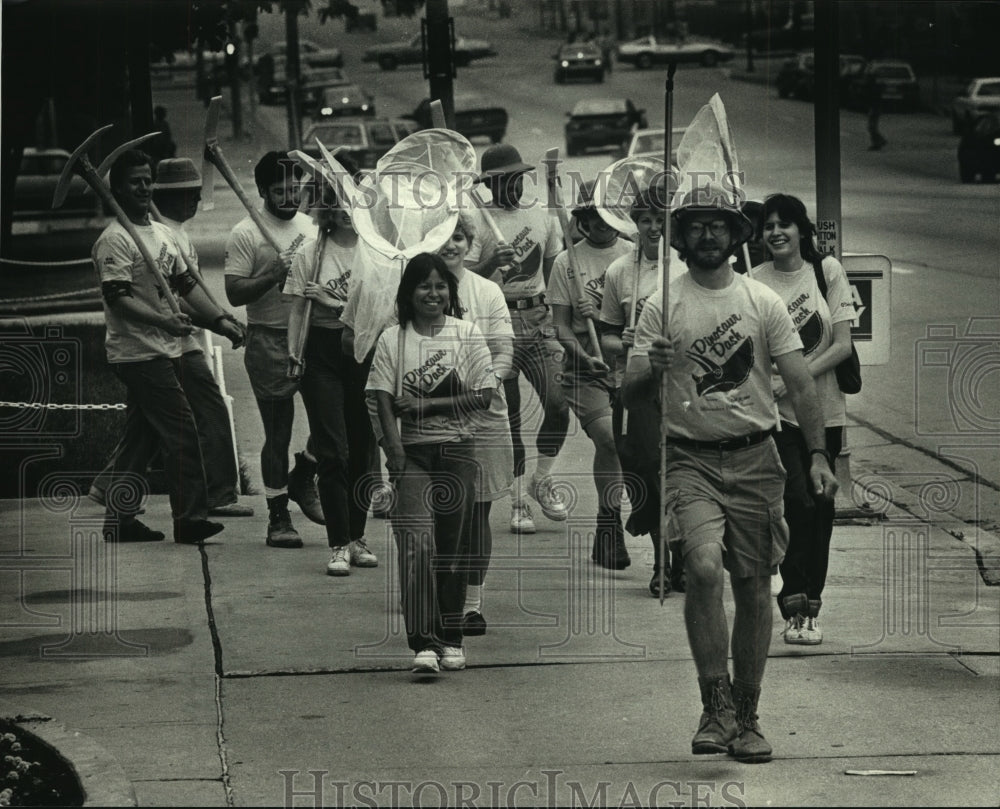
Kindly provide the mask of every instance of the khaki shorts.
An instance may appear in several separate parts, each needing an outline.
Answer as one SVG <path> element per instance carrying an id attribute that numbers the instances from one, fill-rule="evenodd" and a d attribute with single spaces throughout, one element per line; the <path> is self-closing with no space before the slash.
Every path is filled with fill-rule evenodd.
<path id="1" fill-rule="evenodd" d="M 577 375 L 567 371 L 563 375 L 562 381 L 564 396 L 582 426 L 585 430 L 593 422 L 603 417 L 611 418 L 612 414 L 611 395 L 611 390 L 605 382 L 582 375 Z"/>
<path id="2" fill-rule="evenodd" d="M 247 328 L 247 334 L 244 352 L 244 363 L 254 395 L 259 400 L 291 399 L 298 390 L 298 381 L 288 377 L 289 358 L 288 353 L 287 330 L 250 324 Z"/>
<path id="3" fill-rule="evenodd" d="M 703 451 L 672 445 L 667 448 L 666 507 L 670 509 L 680 536 L 678 543 L 685 557 L 693 548 L 711 544 L 722 547 L 724 567 L 736 578 L 756 577 L 774 575 L 785 554 L 789 536 L 783 513 L 783 493 L 786 474 L 773 439 L 768 439 L 758 444 L 733 451 Z"/>

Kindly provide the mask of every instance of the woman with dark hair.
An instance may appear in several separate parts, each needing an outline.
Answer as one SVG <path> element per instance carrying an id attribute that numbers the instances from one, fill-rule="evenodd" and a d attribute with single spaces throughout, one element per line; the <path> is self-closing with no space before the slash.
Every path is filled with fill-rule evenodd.
<path id="1" fill-rule="evenodd" d="M 368 508 L 367 487 L 361 484 L 369 469 L 369 450 L 373 443 L 364 390 L 367 369 L 342 350 L 344 327 L 341 317 L 348 295 L 348 286 L 359 260 L 356 249 L 358 237 L 348 212 L 340 203 L 334 189 L 325 183 L 314 210 L 320 232 L 317 239 L 307 240 L 295 255 L 283 292 L 292 298 L 288 329 L 288 347 L 292 376 L 301 375 L 300 390 L 309 420 L 311 440 L 317 461 L 318 489 L 331 556 L 325 571 L 330 576 L 348 576 L 353 567 L 377 567 L 378 560 L 365 541 Z M 301 345 L 307 301 L 311 300 L 305 345 Z"/>
<path id="2" fill-rule="evenodd" d="M 824 413 L 827 460 L 832 468 L 842 446 L 846 412 L 845 398 L 838 385 L 834 368 L 851 354 L 851 323 L 856 316 L 850 288 L 843 266 L 833 257 L 820 254 L 814 242 L 816 230 L 801 200 L 788 194 L 773 194 L 765 200 L 761 216 L 762 241 L 772 259 L 752 268 L 750 276 L 770 287 L 782 297 L 798 331 Z M 827 572 L 834 514 L 834 501 L 816 494 L 808 484 L 811 456 L 780 377 L 774 376 L 773 386 L 782 425 L 775 439 L 787 476 L 784 497 L 785 515 L 791 539 L 780 569 L 783 585 L 777 597 L 779 609 L 786 622 L 783 637 L 787 644 L 816 645 L 823 641 L 818 619 Z M 818 275 L 822 272 L 826 293 L 821 292 Z"/>
<path id="3" fill-rule="evenodd" d="M 440 256 L 422 252 L 409 261 L 402 275 L 396 300 L 399 323 L 380 334 L 366 389 L 374 398 L 389 472 L 398 494 L 392 518 L 398 556 L 401 597 L 409 645 L 415 654 L 413 671 L 427 673 L 465 668 L 462 622 L 468 572 L 466 556 L 474 502 L 477 467 L 473 439 L 476 429 L 476 412 L 488 409 L 497 386 L 487 342 L 475 324 L 459 319 L 458 283 Z"/>

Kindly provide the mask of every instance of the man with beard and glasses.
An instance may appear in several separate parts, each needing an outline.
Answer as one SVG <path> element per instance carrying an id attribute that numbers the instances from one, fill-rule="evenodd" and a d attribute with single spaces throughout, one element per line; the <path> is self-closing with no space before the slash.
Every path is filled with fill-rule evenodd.
<path id="1" fill-rule="evenodd" d="M 623 386 L 627 403 L 649 401 L 665 388 L 665 401 L 661 401 L 667 446 L 664 504 L 672 514 L 686 573 L 685 622 L 699 681 L 704 711 L 692 743 L 693 754 L 728 753 L 743 762 L 769 762 L 772 750 L 758 724 L 757 707 L 772 631 L 771 581 L 789 541 L 783 514 L 784 471 L 772 435 L 778 420 L 771 385 L 772 361 L 781 377 L 810 452 L 809 485 L 818 496 L 833 497 L 837 487 L 825 446 L 822 412 L 795 327 L 781 298 L 766 286 L 732 270 L 729 257 L 751 234 L 751 224 L 722 188 L 710 183 L 687 192 L 671 214 L 671 241 L 689 270 L 668 286 L 667 338 L 663 336 L 662 296 L 651 296 L 640 316 Z M 731 640 L 723 604 L 724 570 L 728 571 L 735 605 Z M 734 677 L 730 680 L 727 649 L 731 641 Z"/>

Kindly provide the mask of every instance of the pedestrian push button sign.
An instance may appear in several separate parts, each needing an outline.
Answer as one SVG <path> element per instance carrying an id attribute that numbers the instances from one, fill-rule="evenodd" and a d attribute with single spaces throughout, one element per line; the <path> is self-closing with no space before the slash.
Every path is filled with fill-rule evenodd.
<path id="1" fill-rule="evenodd" d="M 890 308 L 891 262 L 887 257 L 880 255 L 858 254 L 846 254 L 842 261 L 851 289 L 856 314 L 851 331 L 853 341 L 862 365 L 880 365 L 888 363 L 890 350 Z"/>

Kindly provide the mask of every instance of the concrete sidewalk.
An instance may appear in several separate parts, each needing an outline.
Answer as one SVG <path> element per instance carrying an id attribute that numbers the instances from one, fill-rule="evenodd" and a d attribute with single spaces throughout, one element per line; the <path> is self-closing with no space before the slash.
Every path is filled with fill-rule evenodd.
<path id="1" fill-rule="evenodd" d="M 633 566 L 616 574 L 589 562 L 588 521 L 560 525 L 538 518 L 539 534 L 518 538 L 506 532 L 506 503 L 494 508 L 495 553 L 484 608 L 489 634 L 468 640 L 469 669 L 430 681 L 414 679 L 399 610 L 388 523 L 373 519 L 369 536 L 382 564 L 338 580 L 322 574 L 327 555 L 322 529 L 297 518 L 307 546 L 295 552 L 265 548 L 256 520 L 229 519 L 226 531 L 201 549 L 165 543 L 118 547 L 98 541 L 102 508 L 61 494 L 57 484 L 43 500 L 3 501 L 0 543 L 3 576 L 0 715 L 48 717 L 96 743 L 121 767 L 140 805 L 333 805 L 346 803 L 494 805 L 668 803 L 841 805 L 888 804 L 996 805 L 1000 790 L 998 715 L 998 590 L 984 587 L 968 545 L 891 507 L 883 521 L 836 528 L 820 647 L 789 647 L 775 633 L 761 706 L 762 724 L 777 756 L 771 765 L 742 765 L 723 757 L 693 757 L 689 745 L 699 714 L 697 687 L 682 620 L 683 595 L 671 594 L 662 608 L 645 592 L 652 566 L 648 538 L 629 538 Z M 152 497 L 145 518 L 152 527 L 170 524 L 166 497 Z M 569 470 L 589 447 L 576 435 L 559 462 Z M 847 770 L 915 771 L 915 775 L 854 776 Z M 586 486 L 577 513 L 592 514 Z"/>

